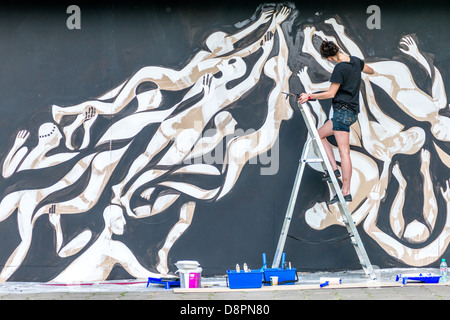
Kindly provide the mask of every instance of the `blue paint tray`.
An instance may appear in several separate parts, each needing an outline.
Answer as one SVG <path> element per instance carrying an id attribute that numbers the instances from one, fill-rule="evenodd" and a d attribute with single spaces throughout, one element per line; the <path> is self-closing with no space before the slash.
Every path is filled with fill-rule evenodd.
<path id="1" fill-rule="evenodd" d="M 406 284 L 409 281 L 415 281 L 427 283 L 439 283 L 440 277 L 440 276 L 430 274 L 432 273 L 424 274 L 420 273 L 418 274 L 398 274 L 396 277 L 396 281 L 398 281 L 402 278 L 402 284 Z"/>
<path id="2" fill-rule="evenodd" d="M 275 276 L 279 277 L 278 278 L 278 285 L 291 285 L 298 281 L 297 273 L 295 268 L 288 269 L 276 268 L 268 268 L 263 270 L 264 276 L 264 285 L 270 285 L 270 277 Z"/>
<path id="3" fill-rule="evenodd" d="M 167 278 L 169 279 L 161 278 L 153 278 L 149 277 L 148 279 L 147 286 L 148 287 L 150 283 L 162 285 L 166 286 L 165 287 L 165 289 L 170 289 L 170 287 L 180 287 L 180 281 L 175 278 Z"/>
<path id="4" fill-rule="evenodd" d="M 234 270 L 227 270 L 227 282 L 230 289 L 234 289 L 257 288 L 261 288 L 263 280 L 263 272 L 260 270 L 251 270 L 250 272 L 246 272 L 242 271 L 238 272 Z"/>

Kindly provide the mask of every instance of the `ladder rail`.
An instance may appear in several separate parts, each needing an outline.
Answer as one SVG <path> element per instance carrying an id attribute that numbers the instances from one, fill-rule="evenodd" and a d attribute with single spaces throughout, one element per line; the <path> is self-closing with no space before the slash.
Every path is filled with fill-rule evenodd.
<path id="1" fill-rule="evenodd" d="M 272 264 L 272 268 L 276 268 L 280 265 L 283 249 L 285 245 L 287 234 L 290 224 L 295 206 L 302 178 L 306 163 L 306 157 L 308 153 L 311 146 L 311 138 L 306 143 L 302 153 L 294 183 L 287 209 L 280 236 L 274 258 Z"/>
<path id="2" fill-rule="evenodd" d="M 352 239 L 351 243 L 354 247 L 362 267 L 366 274 L 375 280 L 376 276 L 368 256 L 352 218 L 351 214 L 345 201 L 338 182 L 319 136 L 314 120 L 308 105 L 299 103 L 299 107 L 310 136 L 302 152 L 302 155 L 291 195 L 282 229 L 273 261 L 272 268 L 275 268 L 279 266 L 287 235 L 295 205 L 305 165 L 309 162 L 321 162 L 322 168 L 328 172 L 331 179 L 330 187 L 331 191 L 337 194 L 339 201 L 337 202 L 344 223 Z M 315 152 L 321 157 L 321 161 L 317 159 L 306 159 L 311 146 L 311 142 Z"/>
<path id="3" fill-rule="evenodd" d="M 323 168 L 327 170 L 331 179 L 331 189 L 338 197 L 338 206 L 347 229 L 353 238 L 352 243 L 356 251 L 361 264 L 366 274 L 370 276 L 373 279 L 377 279 L 359 234 L 357 230 L 351 214 L 349 210 L 340 188 L 338 182 L 325 151 L 323 144 L 319 141 L 320 137 L 316 128 L 313 124 L 314 122 L 311 112 L 307 104 L 304 104 L 299 106 L 310 133 L 314 138 L 314 145 L 322 156 L 323 162 L 322 164 Z"/>

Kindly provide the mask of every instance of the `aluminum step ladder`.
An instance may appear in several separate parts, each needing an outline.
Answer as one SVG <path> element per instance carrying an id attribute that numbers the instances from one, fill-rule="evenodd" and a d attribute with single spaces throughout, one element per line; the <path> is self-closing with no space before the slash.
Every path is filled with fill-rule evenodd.
<path id="1" fill-rule="evenodd" d="M 318 132 L 315 126 L 315 122 L 308 105 L 299 103 L 299 107 L 310 135 L 303 149 L 290 199 L 273 261 L 272 268 L 279 267 L 281 258 L 284 248 L 299 189 L 304 170 L 307 163 L 321 163 L 324 170 L 328 172 L 331 179 L 330 186 L 331 191 L 337 194 L 339 200 L 337 203 L 344 223 L 350 236 L 351 242 L 354 247 L 365 274 L 375 280 L 376 276 L 356 227 L 343 196 L 338 182 L 319 137 Z M 313 147 L 316 154 L 321 158 L 307 159 L 311 147 Z M 298 95 L 287 93 L 283 93 L 289 95 L 295 95 L 298 99 Z"/>

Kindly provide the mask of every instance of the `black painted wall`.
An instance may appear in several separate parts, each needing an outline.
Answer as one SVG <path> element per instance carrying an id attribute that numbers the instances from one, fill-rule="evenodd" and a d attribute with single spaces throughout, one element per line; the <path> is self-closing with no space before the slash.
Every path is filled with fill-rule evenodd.
<path id="1" fill-rule="evenodd" d="M 28 146 L 37 145 L 37 129 L 43 122 L 52 122 L 51 105 L 71 106 L 97 97 L 116 87 L 145 66 L 159 66 L 179 70 L 201 49 L 205 48 L 206 37 L 214 31 L 236 32 L 235 24 L 259 15 L 258 7 L 262 2 L 216 2 L 212 3 L 182 2 L 107 1 L 92 3 L 60 1 L 56 3 L 30 4 L 2 4 L 0 10 L 0 92 L 1 102 L 0 133 L 3 142 L 0 146 L 0 158 L 5 159 L 20 129 L 31 131 Z M 279 172 L 275 175 L 264 176 L 260 174 L 261 164 L 246 165 L 232 191 L 218 201 L 198 201 L 192 223 L 170 250 L 168 261 L 170 272 L 176 271 L 175 262 L 186 259 L 200 261 L 204 275 L 216 275 L 245 262 L 252 268 L 261 267 L 263 251 L 267 254 L 270 263 L 275 250 L 299 159 L 306 137 L 306 130 L 299 114 L 296 110 L 291 119 L 282 123 L 279 135 Z M 439 70 L 446 85 L 446 95 L 450 96 L 450 37 L 448 33 L 449 9 L 443 2 L 387 2 L 316 1 L 289 3 L 299 14 L 290 21 L 292 29 L 283 28 L 289 50 L 289 67 L 293 74 L 290 83 L 290 92 L 301 92 L 304 88 L 294 75 L 305 65 L 317 70 L 312 77 L 315 82 L 328 80 L 326 72 L 320 70 L 311 57 L 299 54 L 303 38 L 301 30 L 307 25 L 324 26 L 323 21 L 330 17 L 338 17 L 369 61 L 390 60 L 401 61 L 408 65 L 419 88 L 430 93 L 432 84 L 424 69 L 418 68 L 399 51 L 399 41 L 404 35 L 415 34 L 421 49 Z M 345 228 L 335 225 L 320 231 L 312 228 L 304 220 L 305 211 L 315 203 L 327 200 L 328 191 L 318 172 L 307 169 L 305 175 L 289 233 L 304 241 L 288 238 L 285 249 L 288 261 L 300 271 L 359 269 L 357 257 L 349 241 L 341 239 L 347 234 Z M 135 219 L 125 215 L 126 225 L 124 234 L 112 236 L 129 248 L 143 267 L 153 272 L 158 261 L 158 252 L 171 228 L 177 221 L 182 200 L 190 200 L 189 196 L 181 195 L 181 199 L 163 213 L 144 219 Z M 39 218 L 34 225 L 31 245 L 24 260 L 8 281 L 51 281 L 87 249 L 68 258 L 61 258 L 55 251 L 55 232 L 46 215 Z M 105 227 L 102 212 L 112 199 L 111 186 L 123 178 L 130 163 L 143 149 L 157 127 L 151 125 L 137 137 L 117 167 L 98 202 L 91 210 L 78 214 L 61 216 L 65 244 L 83 230 L 90 229 L 94 235 L 86 247 L 90 247 Z M 9 178 L 0 178 L 0 198 L 18 190 L 42 188 L 59 179 L 84 155 L 94 150 L 92 145 L 69 163 L 51 168 L 18 172 Z M 258 128 L 264 122 L 267 94 L 273 88 L 269 78 L 264 77 L 256 90 L 244 97 L 229 110 L 243 129 Z M 401 162 L 410 187 L 404 211 L 407 222 L 422 218 L 422 181 L 417 169 L 420 165 L 420 152 L 413 155 L 397 155 L 395 160 Z M 439 194 L 449 177 L 449 169 L 442 160 L 432 163 L 432 176 L 439 212 L 435 227 L 426 243 L 411 245 L 401 238 L 398 242 L 406 247 L 421 248 L 432 242 L 443 232 L 448 204 Z M 4 265 L 20 241 L 16 211 L 0 223 L 0 265 Z M 385 251 L 372 237 L 368 236 L 360 223 L 358 228 L 372 263 L 381 267 L 395 267 L 408 265 Z M 379 96 L 385 113 L 401 122 L 407 128 L 417 125 L 429 131 L 430 124 L 416 120 L 395 106 L 381 90 Z M 393 181 L 378 214 L 378 227 L 387 234 L 393 236 L 387 216 L 397 188 Z M 70 4 L 77 4 L 81 10 L 81 30 L 70 30 L 65 26 L 69 15 L 65 11 Z M 371 4 L 377 4 L 381 10 L 381 29 L 368 29 L 366 8 Z M 114 121 L 114 117 L 99 117 L 92 136 L 98 136 Z M 438 141 L 428 134 L 424 145 L 431 149 L 435 143 L 448 154 L 450 149 L 449 141 Z M 118 264 L 108 275 L 108 279 L 131 278 L 130 274 Z M 166 94 L 164 102 L 168 105 L 175 103 L 185 91 Z M 221 182 L 214 180 L 200 181 L 205 188 Z M 66 151 L 63 140 L 54 153 Z M 331 105 L 326 101 L 321 104 L 326 112 Z M 440 113 L 449 117 L 448 107 Z M 444 258 L 449 252 L 445 249 L 440 252 Z M 434 150 L 431 159 L 440 158 Z M 377 160 L 380 172 L 383 164 Z M 57 194 L 61 199 L 68 194 Z M 125 110 L 119 117 L 129 114 Z M 437 260 L 429 265 L 437 266 Z"/>

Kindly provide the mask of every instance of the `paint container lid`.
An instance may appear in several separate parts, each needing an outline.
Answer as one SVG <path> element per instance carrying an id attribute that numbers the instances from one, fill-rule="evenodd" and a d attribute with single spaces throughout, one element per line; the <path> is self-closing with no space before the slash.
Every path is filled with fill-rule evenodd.
<path id="1" fill-rule="evenodd" d="M 198 268 L 200 264 L 196 261 L 184 260 L 180 261 L 174 264 L 176 265 L 178 269 L 194 269 Z"/>

